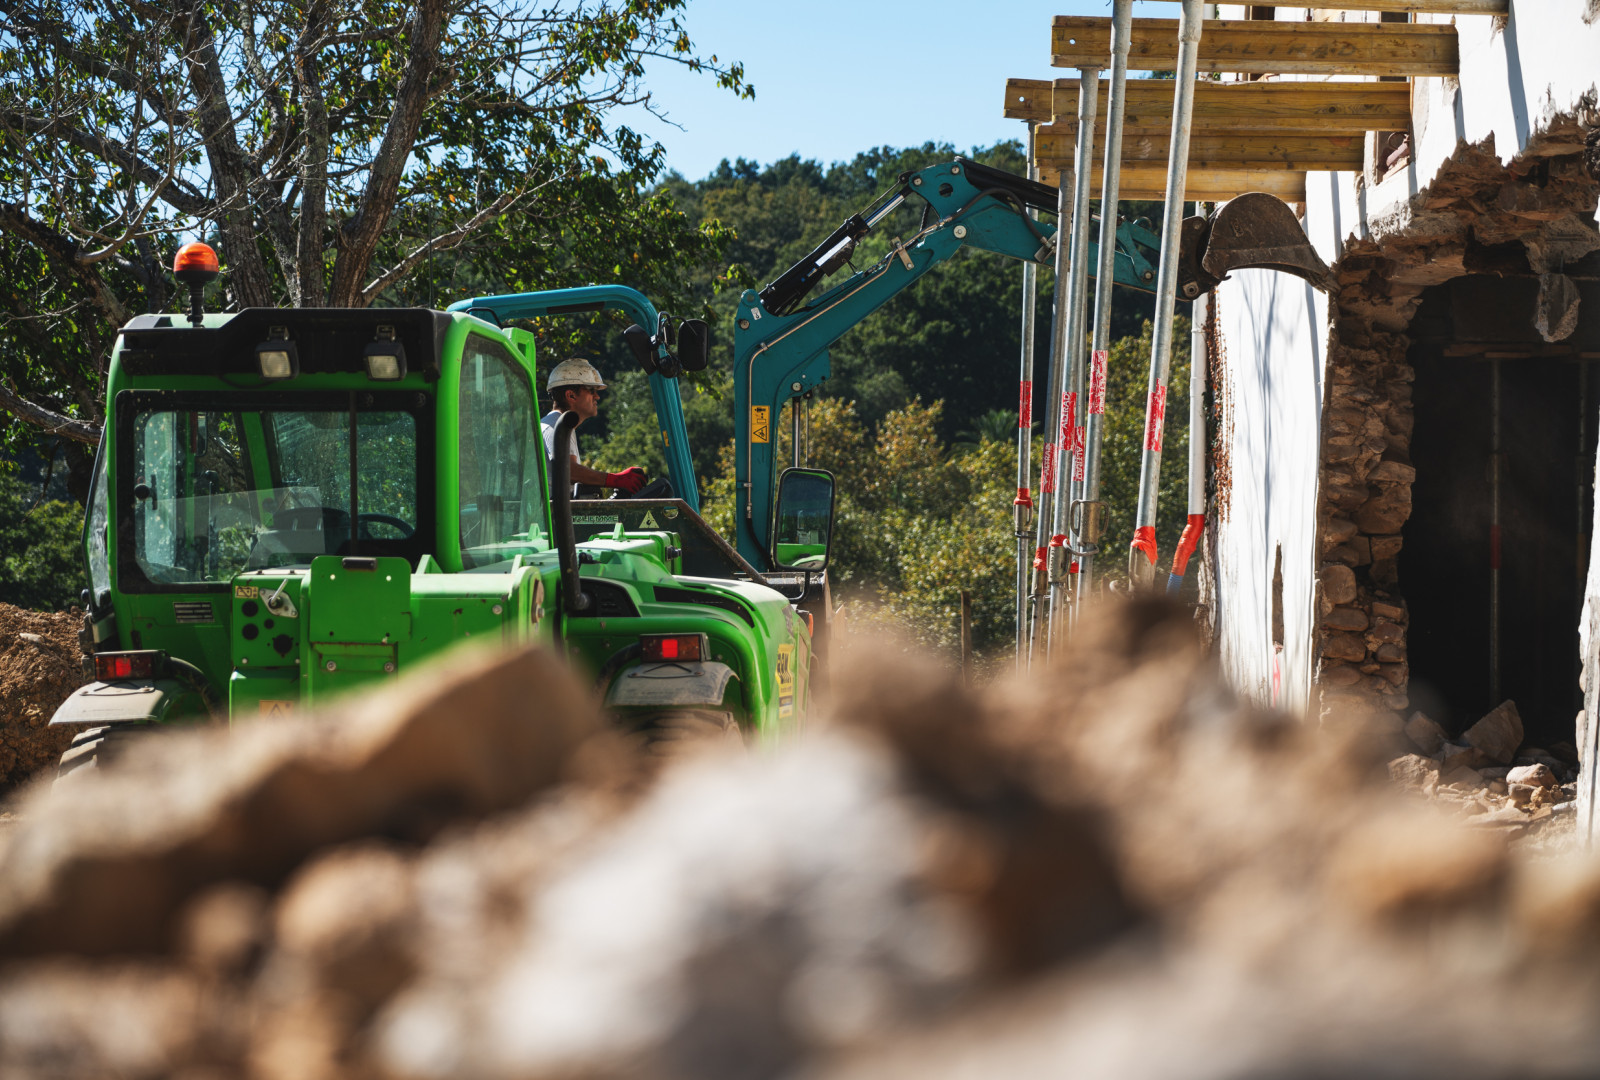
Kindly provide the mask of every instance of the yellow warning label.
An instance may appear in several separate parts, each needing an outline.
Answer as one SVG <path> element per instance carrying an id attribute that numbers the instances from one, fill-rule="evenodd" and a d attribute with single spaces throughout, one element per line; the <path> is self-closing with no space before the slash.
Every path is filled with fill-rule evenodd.
<path id="1" fill-rule="evenodd" d="M 769 420 L 770 408 L 765 406 L 753 406 L 752 411 L 752 441 L 758 443 L 768 443 L 770 439 L 770 429 Z"/>
<path id="2" fill-rule="evenodd" d="M 261 699 L 259 703 L 259 715 L 266 717 L 286 716 L 293 710 L 296 703 L 291 700 L 283 700 Z"/>
<path id="3" fill-rule="evenodd" d="M 240 585 L 235 585 L 234 592 L 236 598 L 245 599 L 256 599 L 259 595 L 259 588 L 256 586 Z"/>
<path id="4" fill-rule="evenodd" d="M 657 529 L 659 526 L 651 511 L 647 510 L 640 524 L 640 529 Z"/>

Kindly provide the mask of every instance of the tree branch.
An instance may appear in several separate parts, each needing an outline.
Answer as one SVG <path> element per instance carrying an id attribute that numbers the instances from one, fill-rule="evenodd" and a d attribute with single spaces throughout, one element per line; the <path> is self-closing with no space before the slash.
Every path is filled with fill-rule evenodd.
<path id="1" fill-rule="evenodd" d="M 396 194 L 431 97 L 431 82 L 440 60 L 440 50 L 447 21 L 444 0 L 420 0 L 409 28 L 410 50 L 382 141 L 356 213 L 341 227 L 335 264 L 332 303 L 337 306 L 354 306 L 362 297 L 361 279 L 365 277 L 380 237 L 392 213 Z"/>
<path id="2" fill-rule="evenodd" d="M 226 95 L 227 83 L 201 0 L 178 0 L 177 10 L 185 14 L 185 61 L 198 105 L 199 128 L 218 195 L 217 220 L 231 269 L 230 286 L 240 307 L 269 306 L 273 300 L 269 275 L 256 243 L 256 231 L 250 196 L 252 187 L 247 158 L 239 144 Z"/>
<path id="3" fill-rule="evenodd" d="M 0 382 L 0 406 L 21 420 L 51 433 L 92 445 L 100 443 L 102 427 L 63 415 L 26 399 L 4 384 Z"/>
<path id="4" fill-rule="evenodd" d="M 0 200 L 0 228 L 32 244 L 42 252 L 57 278 L 67 284 L 76 284 L 87 292 L 91 302 L 103 318 L 114 326 L 120 326 L 128 320 L 129 312 L 123 302 L 110 289 L 94 265 L 82 262 L 78 245 L 68 237 L 33 217 L 22 206 Z"/>
<path id="5" fill-rule="evenodd" d="M 450 250 L 459 245 L 484 224 L 506 211 L 527 193 L 520 191 L 513 191 L 501 195 L 493 203 L 447 233 L 434 237 L 407 254 L 394 266 L 366 286 L 360 293 L 360 306 L 368 306 L 389 287 L 401 279 L 427 257 L 440 251 Z"/>

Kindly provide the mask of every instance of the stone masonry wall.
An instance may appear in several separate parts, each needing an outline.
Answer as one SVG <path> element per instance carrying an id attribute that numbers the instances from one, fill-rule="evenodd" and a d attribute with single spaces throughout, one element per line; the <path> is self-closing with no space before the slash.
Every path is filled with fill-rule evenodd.
<path id="1" fill-rule="evenodd" d="M 1389 219 L 1372 221 L 1370 239 L 1349 241 L 1337 266 L 1338 286 L 1326 371 L 1319 494 L 1318 683 L 1323 713 L 1354 707 L 1399 721 L 1409 704 L 1406 641 L 1409 618 L 1396 566 L 1411 505 L 1412 368 L 1407 362 L 1407 328 L 1426 287 L 1472 273 L 1548 274 L 1600 246 L 1600 238 L 1585 218 L 1593 212 L 1600 187 L 1582 160 L 1584 133 L 1576 121 L 1559 122 L 1509 166 L 1501 164 L 1491 146 L 1461 146 L 1435 179 Z"/>

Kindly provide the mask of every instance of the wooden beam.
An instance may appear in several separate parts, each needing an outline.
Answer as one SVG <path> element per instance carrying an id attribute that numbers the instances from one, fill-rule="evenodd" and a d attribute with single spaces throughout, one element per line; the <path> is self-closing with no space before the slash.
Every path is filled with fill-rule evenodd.
<path id="1" fill-rule="evenodd" d="M 1410 130 L 1410 85 L 1404 82 L 1300 81 L 1219 82 L 1202 79 L 1196 83 L 1192 132 L 1197 135 L 1230 132 L 1270 135 L 1362 136 L 1369 131 Z M 1130 79 L 1127 83 L 1127 105 L 1123 129 L 1126 135 L 1169 135 L 1175 86 L 1173 79 Z M 1075 125 L 1078 100 L 1077 79 L 1061 79 L 1054 82 L 1050 108 L 1056 125 Z M 1096 127 L 1097 139 L 1104 138 L 1107 88 L 1103 85 Z M 1042 93 L 1035 87 L 1013 91 L 1008 83 L 1008 99 L 1026 93 L 1035 112 Z"/>
<path id="2" fill-rule="evenodd" d="M 1306 173 L 1279 170 L 1223 169 L 1197 169 L 1191 165 L 1187 173 L 1186 200 L 1223 201 L 1251 191 L 1264 191 L 1275 195 L 1287 202 L 1304 202 L 1306 198 Z M 1165 193 L 1166 168 L 1133 168 L 1125 165 L 1120 178 L 1119 199 L 1162 201 Z M 1064 176 L 1071 180 L 1072 159 L 1040 159 L 1035 160 L 1043 183 L 1059 186 Z M 1100 197 L 1102 172 L 1097 166 L 1091 180 L 1091 197 Z"/>
<path id="3" fill-rule="evenodd" d="M 1199 71 L 1268 74 L 1443 76 L 1459 74 L 1459 54 L 1456 30 L 1452 25 L 1396 23 L 1354 23 L 1217 20 L 1205 22 L 1199 46 Z M 1052 64 L 1064 67 L 1108 67 L 1112 24 L 1110 18 L 1055 16 L 1052 29 Z M 1131 70 L 1171 70 L 1177 67 L 1178 19 L 1134 19 L 1129 62 Z"/>
<path id="4" fill-rule="evenodd" d="M 1048 124 L 1052 119 L 1053 84 L 1050 80 L 1028 79 L 1007 79 L 1003 115 L 1007 118 L 1025 120 Z"/>
<path id="5" fill-rule="evenodd" d="M 1363 166 L 1364 138 L 1359 135 L 1327 136 L 1279 136 L 1244 134 L 1194 134 L 1190 140 L 1189 167 L 1204 169 L 1241 169 L 1305 171 L 1360 171 Z M 1142 164 L 1165 168 L 1170 148 L 1170 132 L 1155 135 L 1124 135 L 1123 166 Z M 1072 159 L 1077 141 L 1074 127 L 1060 124 L 1039 127 L 1034 150 L 1036 158 Z M 1104 160 L 1104 142 L 1095 141 L 1095 168 L 1101 168 Z"/>
<path id="6" fill-rule="evenodd" d="M 1481 14 L 1496 15 L 1509 13 L 1509 0 L 1297 0 L 1285 6 L 1323 10 L 1344 10 L 1449 14 Z M 1167 0 L 1167 2 L 1181 2 L 1181 0 Z"/>

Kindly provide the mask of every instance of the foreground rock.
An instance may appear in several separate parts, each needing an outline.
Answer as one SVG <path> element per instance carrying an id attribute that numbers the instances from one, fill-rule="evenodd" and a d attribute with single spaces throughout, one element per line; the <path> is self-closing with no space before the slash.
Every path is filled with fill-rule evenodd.
<path id="1" fill-rule="evenodd" d="M 1019 685 L 968 694 L 948 672 L 859 644 L 841 651 L 836 716 L 781 749 L 694 755 L 647 776 L 611 740 L 562 666 L 537 654 L 453 661 L 342 711 L 232 739 L 202 736 L 108 776 L 95 800 L 34 803 L 0 874 L 0 1075 L 432 1078 L 866 1076 L 1573 1075 L 1600 1069 L 1599 988 L 1600 866 L 1577 860 L 1530 860 L 1508 849 L 1503 830 L 1473 827 L 1393 788 L 1357 725 L 1347 737 L 1256 712 L 1232 699 L 1182 613 L 1139 602 L 1083 626 L 1064 668 Z"/>

